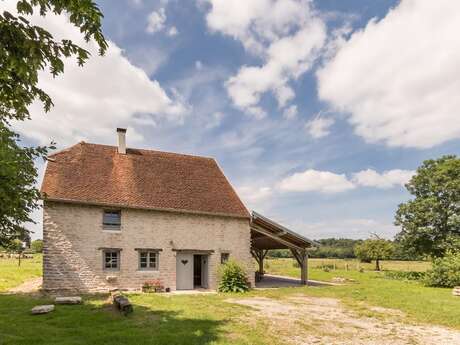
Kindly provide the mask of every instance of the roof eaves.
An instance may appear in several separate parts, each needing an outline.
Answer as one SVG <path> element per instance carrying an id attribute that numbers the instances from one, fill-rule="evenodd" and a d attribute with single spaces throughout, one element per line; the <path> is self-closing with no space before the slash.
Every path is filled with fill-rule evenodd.
<path id="1" fill-rule="evenodd" d="M 266 217 L 260 214 L 255 211 L 252 211 L 251 218 L 251 220 L 255 218 L 259 218 L 268 223 L 274 226 L 279 228 L 295 237 L 297 237 L 309 243 L 313 246 L 317 247 L 321 246 L 319 243 L 313 240 L 309 239 L 304 236 L 297 233 L 287 228 L 282 225 L 277 223 Z"/>
<path id="2" fill-rule="evenodd" d="M 81 205 L 98 206 L 122 208 L 131 209 L 146 210 L 179 213 L 212 216 L 223 217 L 243 219 L 250 219 L 250 215 L 244 216 L 236 214 L 215 212 L 195 211 L 183 209 L 162 208 L 156 207 L 139 206 L 133 205 L 112 203 L 94 202 L 79 200 L 68 199 L 60 198 L 48 198 L 43 195 L 45 193 L 42 193 L 42 200 L 45 201 L 66 203 L 73 204 Z"/>

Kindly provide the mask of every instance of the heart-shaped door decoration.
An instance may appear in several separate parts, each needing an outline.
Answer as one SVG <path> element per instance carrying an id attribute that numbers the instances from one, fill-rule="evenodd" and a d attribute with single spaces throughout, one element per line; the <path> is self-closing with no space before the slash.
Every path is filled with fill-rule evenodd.
<path id="1" fill-rule="evenodd" d="M 188 260 L 181 260 L 182 264 L 185 265 L 188 263 Z"/>

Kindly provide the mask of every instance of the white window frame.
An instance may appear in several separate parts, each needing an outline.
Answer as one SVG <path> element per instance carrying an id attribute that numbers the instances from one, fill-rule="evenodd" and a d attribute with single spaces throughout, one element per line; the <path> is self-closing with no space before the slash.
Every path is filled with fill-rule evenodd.
<path id="1" fill-rule="evenodd" d="M 158 271 L 159 269 L 159 251 L 157 250 L 139 250 L 138 253 L 138 269 L 141 271 Z M 143 254 L 146 254 L 146 261 L 147 267 L 142 267 L 141 264 L 141 259 Z M 151 257 L 154 256 L 155 258 L 155 266 L 153 267 L 150 266 L 151 262 Z"/>
<path id="2" fill-rule="evenodd" d="M 119 271 L 121 266 L 121 250 L 119 249 L 113 249 L 107 248 L 102 251 L 103 254 L 102 257 L 103 270 L 106 271 Z M 108 267 L 106 266 L 107 262 L 106 255 L 110 253 L 115 253 L 117 254 L 116 258 L 116 262 L 117 266 L 115 267 Z"/>

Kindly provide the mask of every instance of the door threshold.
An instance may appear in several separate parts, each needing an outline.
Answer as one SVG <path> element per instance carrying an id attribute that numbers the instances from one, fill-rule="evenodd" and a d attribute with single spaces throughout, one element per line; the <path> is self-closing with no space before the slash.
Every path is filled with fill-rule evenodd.
<path id="1" fill-rule="evenodd" d="M 185 295 L 204 294 L 215 294 L 218 292 L 215 290 L 207 289 L 199 288 L 201 289 L 183 290 L 177 290 L 166 293 L 161 293 L 161 295 Z"/>

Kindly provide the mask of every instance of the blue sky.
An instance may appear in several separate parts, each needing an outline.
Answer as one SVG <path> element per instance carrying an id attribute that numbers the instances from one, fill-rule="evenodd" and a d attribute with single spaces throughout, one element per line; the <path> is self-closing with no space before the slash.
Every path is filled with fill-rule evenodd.
<path id="1" fill-rule="evenodd" d="M 59 148 L 81 141 L 116 144 L 115 127 L 127 126 L 127 146 L 148 148 L 215 157 L 218 162 L 249 208 L 264 214 L 311 238 L 340 237 L 365 238 L 374 232 L 390 238 L 398 231 L 392 224 L 397 205 L 410 197 L 403 186 L 423 160 L 460 152 L 460 123 L 458 116 L 459 49 L 449 42 L 456 39 L 453 29 L 459 21 L 459 6 L 450 1 L 441 1 L 435 5 L 427 1 L 257 0 L 248 2 L 222 0 L 170 1 L 127 0 L 98 2 L 104 14 L 103 29 L 112 46 L 105 58 L 94 57 L 83 70 L 68 62 L 64 77 L 53 80 L 44 73 L 40 82 L 55 100 L 55 109 L 45 116 L 35 104 L 32 121 L 16 125 L 27 143 L 46 143 L 53 139 Z M 78 42 L 78 33 L 65 22 L 65 18 L 53 17 L 45 23 L 57 36 L 70 36 Z M 94 43 L 80 43 L 95 52 Z M 38 223 L 35 236 L 41 236 Z"/>

